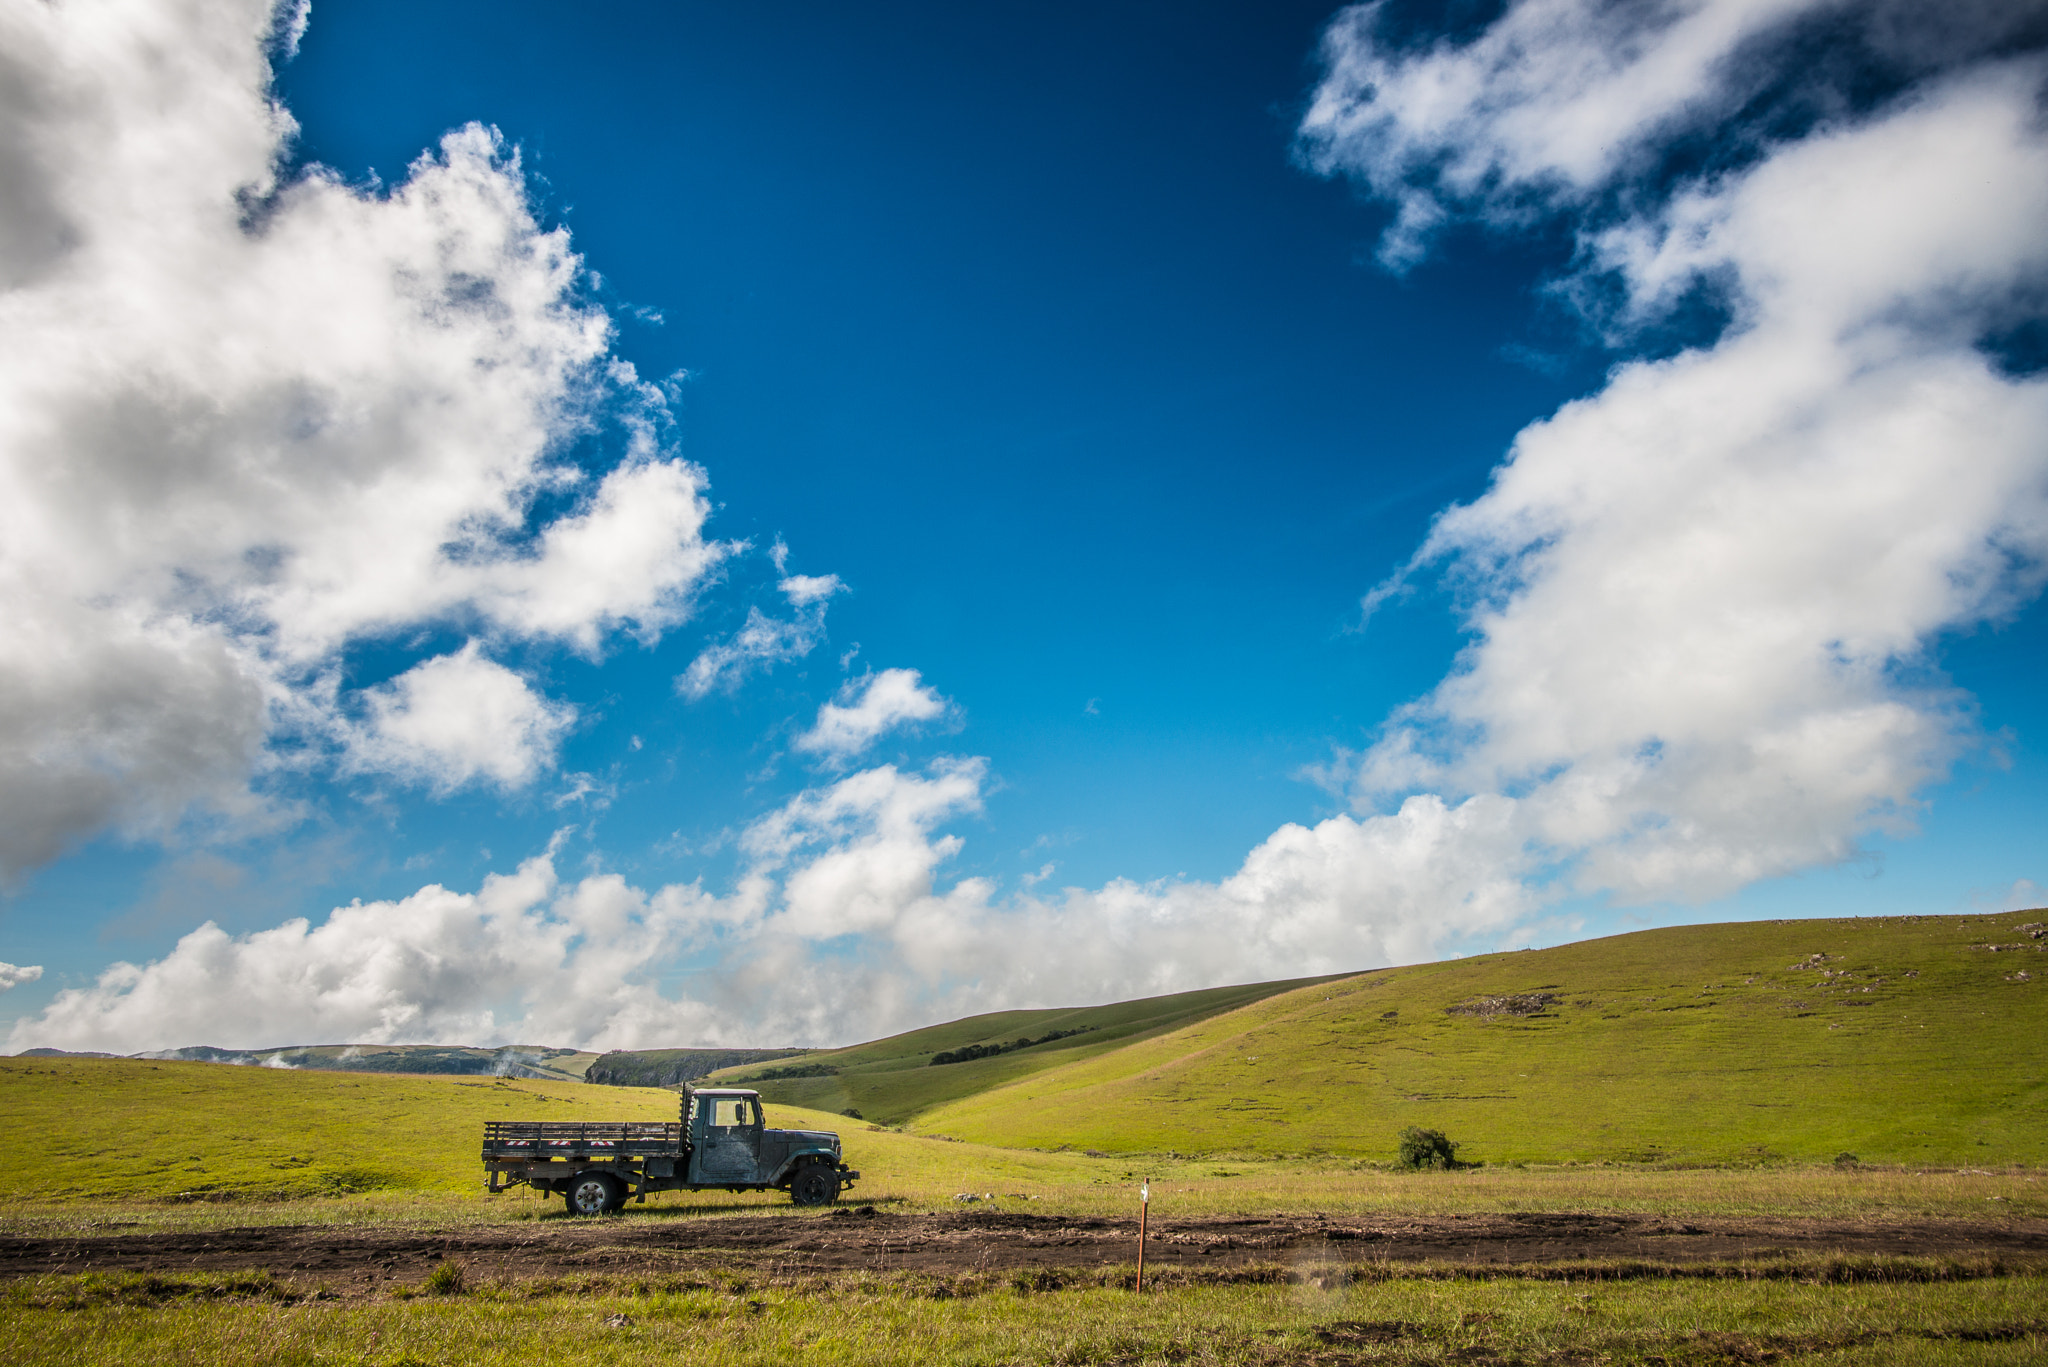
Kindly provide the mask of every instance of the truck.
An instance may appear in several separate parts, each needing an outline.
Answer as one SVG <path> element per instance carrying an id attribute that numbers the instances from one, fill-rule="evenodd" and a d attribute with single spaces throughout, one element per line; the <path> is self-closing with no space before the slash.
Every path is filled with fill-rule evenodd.
<path id="1" fill-rule="evenodd" d="M 666 1190 L 787 1190 L 796 1206 L 829 1205 L 861 1175 L 844 1164 L 839 1135 L 829 1131 L 766 1129 L 758 1092 L 737 1087 L 687 1090 L 679 1101 L 679 1122 L 485 1122 L 482 1154 L 488 1191 L 494 1194 L 522 1185 L 563 1196 L 571 1215 L 596 1215 L 618 1210 L 630 1198 L 643 1203 L 649 1193 Z"/>

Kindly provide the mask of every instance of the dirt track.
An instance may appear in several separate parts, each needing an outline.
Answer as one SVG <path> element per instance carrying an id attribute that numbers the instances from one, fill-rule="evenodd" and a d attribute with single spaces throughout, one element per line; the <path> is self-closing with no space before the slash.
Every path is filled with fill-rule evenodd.
<path id="1" fill-rule="evenodd" d="M 935 1215 L 887 1214 L 867 1206 L 838 1209 L 829 1215 L 695 1216 L 656 1210 L 586 1221 L 555 1217 L 540 1222 L 447 1229 L 313 1226 L 222 1229 L 190 1233 L 72 1238 L 0 1237 L 0 1277 L 96 1271 L 272 1270 L 275 1274 L 363 1284 L 417 1281 L 445 1257 L 459 1257 L 481 1275 L 514 1279 L 596 1273 L 673 1273 L 692 1269 L 794 1276 L 864 1270 L 948 1274 L 1129 1264 L 1136 1252 L 1136 1221 L 973 1210 Z M 1760 1220 L 1681 1223 L 1645 1217 L 1526 1213 L 1445 1218 L 1221 1218 L 1156 1221 L 1147 1244 L 1147 1266 L 1215 1269 L 1291 1262 L 1314 1252 L 1319 1260 L 1523 1264 L 1595 1257 L 1679 1263 L 1773 1255 L 1862 1254 L 1984 1256 L 2048 1262 L 2048 1221 L 1876 1223 Z"/>

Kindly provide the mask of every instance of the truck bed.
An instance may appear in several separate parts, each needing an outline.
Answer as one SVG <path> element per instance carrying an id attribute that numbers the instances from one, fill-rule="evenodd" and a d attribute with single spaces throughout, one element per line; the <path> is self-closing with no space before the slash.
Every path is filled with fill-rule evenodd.
<path id="1" fill-rule="evenodd" d="M 676 1157 L 687 1151 L 684 1126 L 680 1123 L 642 1122 L 586 1123 L 582 1122 L 484 1122 L 483 1159 L 611 1159 L 633 1157 Z"/>

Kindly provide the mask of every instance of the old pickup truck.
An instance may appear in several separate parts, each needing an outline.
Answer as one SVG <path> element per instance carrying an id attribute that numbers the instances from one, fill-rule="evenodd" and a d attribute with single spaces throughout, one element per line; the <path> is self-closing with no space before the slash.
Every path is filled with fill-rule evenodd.
<path id="1" fill-rule="evenodd" d="M 571 1214 L 594 1215 L 616 1210 L 630 1197 L 642 1201 L 655 1190 L 787 1189 L 795 1205 L 829 1205 L 861 1175 L 845 1166 L 836 1132 L 765 1129 L 759 1095 L 751 1090 L 724 1088 L 689 1091 L 682 1096 L 680 1123 L 486 1122 L 482 1153 L 488 1190 L 494 1194 L 522 1184 L 563 1196 Z"/>

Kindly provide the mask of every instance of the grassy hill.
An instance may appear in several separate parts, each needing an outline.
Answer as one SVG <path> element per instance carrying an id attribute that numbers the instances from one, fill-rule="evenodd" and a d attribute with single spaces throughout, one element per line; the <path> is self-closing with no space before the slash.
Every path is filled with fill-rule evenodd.
<path id="1" fill-rule="evenodd" d="M 1885 918 L 1689 926 L 1361 975 L 1280 994 L 1112 1049 L 1066 1051 L 1060 1066 L 1002 1078 L 917 1114 L 915 1131 L 1018 1146 L 1159 1152 L 1391 1156 L 1399 1130 L 1411 1124 L 1444 1130 L 1476 1161 L 1723 1163 L 1826 1160 L 1851 1152 L 1866 1162 L 2041 1163 L 2048 1160 L 2048 911 L 1989 916 Z"/>
<path id="2" fill-rule="evenodd" d="M 975 1016 L 854 1046 L 777 1060 L 771 1067 L 740 1066 L 713 1073 L 710 1083 L 755 1086 L 774 1103 L 836 1113 L 854 1110 L 871 1123 L 900 1124 L 944 1104 L 1061 1067 L 1096 1058 L 1279 994 L 1337 979 L 1311 978 L 1203 990 L 1098 1006 L 998 1012 Z M 938 1053 L 990 1046 L 1013 1046 L 997 1056 L 933 1065 Z M 819 1075 L 793 1078 L 789 1073 L 814 1069 Z M 1022 1048 L 1013 1047 L 1022 1039 L 1047 1041 Z"/>

